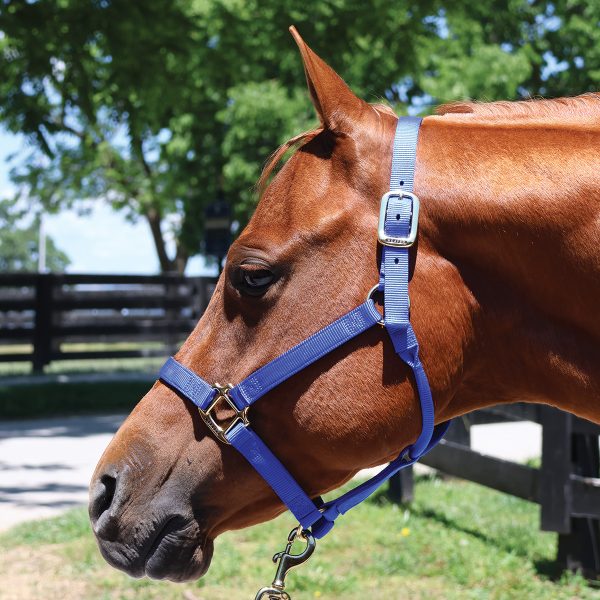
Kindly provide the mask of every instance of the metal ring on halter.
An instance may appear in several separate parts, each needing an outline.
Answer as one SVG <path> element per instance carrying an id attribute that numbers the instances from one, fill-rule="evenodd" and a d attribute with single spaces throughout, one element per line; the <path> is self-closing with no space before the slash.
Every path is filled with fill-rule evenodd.
<path id="1" fill-rule="evenodd" d="M 369 291 L 367 295 L 366 300 L 372 300 L 375 293 L 375 292 L 379 291 L 379 284 L 375 284 Z M 386 326 L 385 325 L 383 317 L 382 318 L 377 324 L 382 327 Z"/>
<path id="2" fill-rule="evenodd" d="M 369 291 L 366 300 L 373 299 L 372 297 L 375 292 L 379 291 L 379 284 L 374 285 Z M 411 296 L 407 295 L 408 307 L 410 311 L 411 306 L 411 302 L 410 297 Z M 384 319 L 382 318 L 377 324 L 383 327 L 385 326 Z"/>

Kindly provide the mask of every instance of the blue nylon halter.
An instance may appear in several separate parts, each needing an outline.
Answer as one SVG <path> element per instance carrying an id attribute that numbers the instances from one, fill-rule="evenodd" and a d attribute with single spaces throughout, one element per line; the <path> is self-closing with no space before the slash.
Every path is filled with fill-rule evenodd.
<path id="1" fill-rule="evenodd" d="M 384 294 L 384 321 L 371 298 L 351 311 L 260 368 L 234 387 L 213 386 L 170 357 L 160 370 L 159 379 L 182 396 L 197 406 L 203 419 L 218 439 L 235 447 L 260 474 L 294 515 L 303 529 L 311 529 L 314 537 L 321 538 L 333 527 L 335 519 L 363 501 L 393 475 L 412 464 L 437 444 L 446 432 L 449 422 L 434 426 L 434 406 L 429 384 L 418 354 L 418 342 L 409 320 L 410 304 L 408 292 L 409 272 L 409 248 L 416 239 L 419 204 L 417 197 L 412 193 L 418 135 L 421 118 L 400 116 L 395 134 L 389 192 L 382 197 L 378 236 L 383 247 L 379 283 L 376 289 Z M 421 407 L 422 427 L 420 437 L 377 475 L 338 498 L 325 503 L 319 498 L 312 500 L 248 424 L 246 412 L 263 395 L 309 365 L 378 323 L 383 324 L 389 334 L 396 352 L 413 372 Z M 228 404 L 237 414 L 225 431 L 213 420 L 212 411 L 221 402 Z"/>

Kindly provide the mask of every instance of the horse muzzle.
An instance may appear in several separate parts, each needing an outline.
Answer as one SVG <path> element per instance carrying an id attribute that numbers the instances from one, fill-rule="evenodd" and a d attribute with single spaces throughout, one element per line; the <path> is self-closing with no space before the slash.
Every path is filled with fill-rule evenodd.
<path id="1" fill-rule="evenodd" d="M 100 551 L 109 564 L 133 577 L 148 576 L 155 579 L 166 579 L 179 582 L 197 579 L 204 575 L 209 567 L 213 552 L 213 544 L 188 507 L 184 507 L 176 494 L 171 494 L 168 489 L 158 489 L 155 495 L 138 506 L 133 492 L 137 478 L 127 466 L 119 472 L 116 467 L 109 467 L 103 474 L 95 476 L 90 487 L 89 515 Z"/>

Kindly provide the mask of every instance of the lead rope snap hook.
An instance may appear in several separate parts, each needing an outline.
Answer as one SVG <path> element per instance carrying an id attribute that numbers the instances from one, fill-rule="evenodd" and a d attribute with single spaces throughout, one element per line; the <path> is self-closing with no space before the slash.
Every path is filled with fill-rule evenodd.
<path id="1" fill-rule="evenodd" d="M 285 549 L 277 553 L 273 557 L 273 562 L 278 564 L 275 576 L 271 586 L 261 588 L 255 596 L 255 600 L 291 600 L 291 598 L 285 590 L 285 579 L 288 573 L 291 569 L 300 565 L 307 561 L 313 553 L 316 547 L 316 540 L 309 530 L 305 530 L 299 525 L 290 532 Z M 296 539 L 301 539 L 306 542 L 306 546 L 300 554 L 292 554 L 291 549 Z"/>

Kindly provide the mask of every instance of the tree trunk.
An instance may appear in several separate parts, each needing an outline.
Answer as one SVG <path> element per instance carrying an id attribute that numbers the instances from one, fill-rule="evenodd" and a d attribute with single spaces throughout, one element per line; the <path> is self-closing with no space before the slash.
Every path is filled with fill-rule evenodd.
<path id="1" fill-rule="evenodd" d="M 159 261 L 161 273 L 172 273 L 183 274 L 189 258 L 189 253 L 178 244 L 175 258 L 171 259 L 167 254 L 165 240 L 161 228 L 162 216 L 158 208 L 150 208 L 146 213 L 146 218 L 149 224 L 153 240 Z"/>
<path id="2" fill-rule="evenodd" d="M 178 273 L 183 275 L 189 258 L 189 253 L 184 249 L 180 243 L 178 243 L 177 248 L 175 260 L 175 269 Z"/>
<path id="3" fill-rule="evenodd" d="M 165 242 L 161 228 L 161 215 L 159 210 L 155 208 L 149 208 L 145 215 L 149 224 L 153 240 L 157 254 L 161 271 L 163 274 L 175 271 L 175 266 L 174 261 L 171 260 L 167 254 Z"/>

